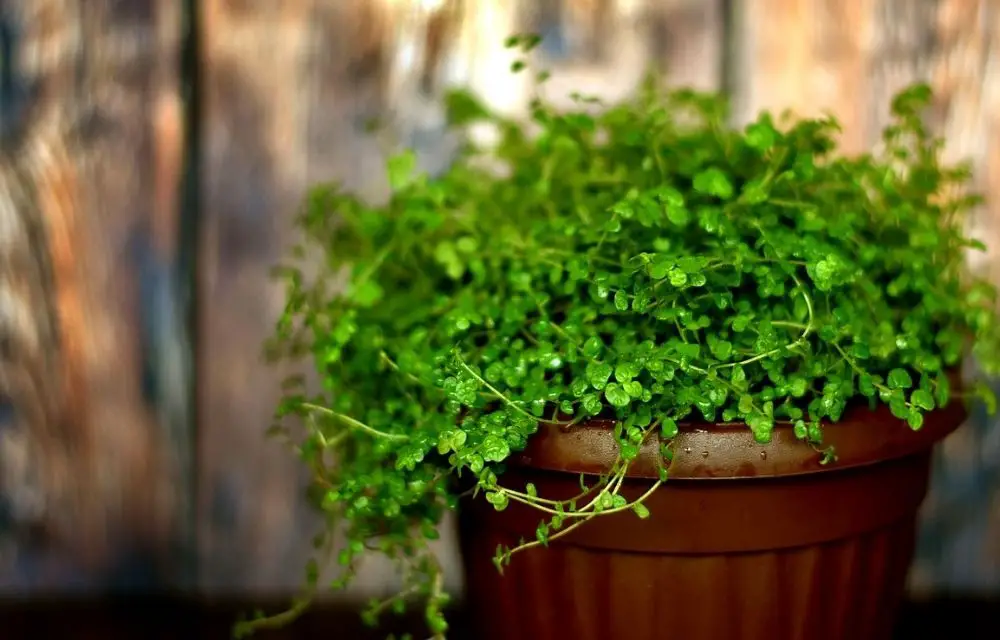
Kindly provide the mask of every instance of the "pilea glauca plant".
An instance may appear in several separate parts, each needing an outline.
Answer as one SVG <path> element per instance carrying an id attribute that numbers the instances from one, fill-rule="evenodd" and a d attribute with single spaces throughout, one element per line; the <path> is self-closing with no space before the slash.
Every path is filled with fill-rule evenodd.
<path id="1" fill-rule="evenodd" d="M 327 542 L 341 524 L 346 535 L 334 588 L 347 586 L 366 550 L 378 550 L 400 563 L 405 587 L 388 601 L 372 603 L 367 618 L 421 598 L 432 633 L 444 638 L 442 570 L 428 547 L 444 514 L 459 505 L 455 477 L 474 483 L 474 493 L 501 510 L 514 501 L 535 507 L 540 515 L 536 538 L 496 551 L 500 570 L 521 550 L 545 544 L 601 515 L 629 510 L 645 519 L 644 496 L 629 502 L 619 493 L 627 468 L 645 441 L 658 438 L 663 456 L 659 484 L 669 478 L 672 440 L 681 421 L 741 422 L 764 444 L 777 422 L 791 423 L 797 438 L 829 464 L 837 453 L 824 445 L 822 425 L 836 423 L 850 404 L 884 404 L 913 430 L 921 429 L 925 414 L 957 396 L 948 379 L 970 348 L 985 373 L 1000 369 L 1000 324 L 995 313 L 996 289 L 966 268 L 966 250 L 984 248 L 964 235 L 965 214 L 980 201 L 966 190 L 970 171 L 940 162 L 940 145 L 920 116 L 931 95 L 922 84 L 896 95 L 878 154 L 839 155 L 833 118 L 778 121 L 766 112 L 742 130 L 727 126 L 727 102 L 717 95 L 664 88 L 650 81 L 634 97 L 613 106 L 582 98 L 574 112 L 559 112 L 535 99 L 528 125 L 497 117 L 466 95 L 454 94 L 447 103 L 456 126 L 489 121 L 501 132 L 496 146 L 484 152 L 468 147 L 444 174 L 433 178 L 416 173 L 413 153 L 398 154 L 387 164 L 392 196 L 383 204 L 368 204 L 332 185 L 315 189 L 299 221 L 308 243 L 323 254 L 318 277 L 307 278 L 299 268 L 282 267 L 288 305 L 277 326 L 275 348 L 312 357 L 324 390 L 313 395 L 292 381 L 276 415 L 280 419 L 293 414 L 305 421 L 305 436 L 290 439 L 312 476 L 312 496 L 328 519 Z M 603 477 L 583 478 L 579 497 L 563 502 L 540 496 L 534 487 L 504 484 L 504 464 L 545 423 L 573 426 L 599 416 L 613 418 L 620 459 Z M 282 620 L 264 617 L 241 625 L 242 632 Z M 510 45 L 531 48 L 536 38 L 511 38 Z"/>

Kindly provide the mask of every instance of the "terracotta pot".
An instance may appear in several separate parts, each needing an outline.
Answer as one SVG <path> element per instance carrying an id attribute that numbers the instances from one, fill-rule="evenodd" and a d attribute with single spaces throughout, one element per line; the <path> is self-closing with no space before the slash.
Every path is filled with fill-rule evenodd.
<path id="1" fill-rule="evenodd" d="M 482 640 L 661 640 L 668 637 L 683 640 L 883 640 L 889 637 L 913 552 L 918 508 L 927 492 L 932 446 L 964 421 L 964 408 L 954 404 L 927 415 L 923 428 L 916 433 L 884 410 L 855 409 L 824 432 L 840 457 L 836 464 L 821 467 L 818 454 L 795 438 L 790 427 L 779 426 L 770 445 L 757 445 L 746 426 L 684 427 L 674 443 L 675 457 L 669 480 L 646 501 L 652 517 L 642 520 L 630 512 L 597 517 L 547 547 L 516 553 L 502 576 L 491 563 L 498 544 L 515 546 L 519 538 L 531 539 L 544 514 L 514 502 L 501 513 L 481 498 L 463 501 L 459 517 L 468 604 Z M 543 497 L 566 499 L 579 493 L 579 473 L 600 473 L 614 461 L 617 449 L 607 423 L 594 423 L 566 430 L 544 426 L 501 477 L 502 484 L 520 490 L 531 481 Z M 622 493 L 631 499 L 642 493 L 656 475 L 657 443 L 649 443 L 633 466 Z"/>

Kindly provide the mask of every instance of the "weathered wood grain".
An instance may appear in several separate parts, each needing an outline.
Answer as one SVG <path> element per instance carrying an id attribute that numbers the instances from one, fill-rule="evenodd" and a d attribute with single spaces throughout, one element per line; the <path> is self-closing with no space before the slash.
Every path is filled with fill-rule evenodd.
<path id="1" fill-rule="evenodd" d="M 263 436 L 279 397 L 279 381 L 288 370 L 262 363 L 262 347 L 283 304 L 281 289 L 267 276 L 271 266 L 280 260 L 292 237 L 291 220 L 310 181 L 339 178 L 356 186 L 378 175 L 377 151 L 358 142 L 366 94 L 376 95 L 377 87 L 357 81 L 371 75 L 369 57 L 382 55 L 371 39 L 385 38 L 382 30 L 356 30 L 351 19 L 369 14 L 361 2 L 230 2 L 212 0 L 201 3 L 203 115 L 202 129 L 202 246 L 199 295 L 201 352 L 198 359 L 199 423 L 199 582 L 209 592 L 288 590 L 298 586 L 318 523 L 302 498 L 303 476 L 292 454 Z"/>
<path id="2" fill-rule="evenodd" d="M 867 147 L 868 127 L 868 97 L 873 90 L 868 71 L 873 46 L 874 4 L 879 0 L 857 0 L 853 2 L 840 2 L 836 0 L 765 0 L 758 2 L 735 0 L 734 19 L 732 90 L 734 119 L 740 123 L 750 121 L 762 108 L 779 111 L 789 110 L 801 116 L 814 116 L 830 110 L 840 118 L 844 131 L 842 141 L 846 148 L 857 150 Z"/>
<path id="3" fill-rule="evenodd" d="M 558 33 L 567 42 L 558 59 L 547 65 L 553 74 L 546 87 L 546 95 L 556 100 L 575 92 L 600 96 L 609 101 L 623 98 L 635 88 L 653 64 L 670 84 L 706 90 L 720 90 L 723 55 L 725 51 L 724 4 L 721 0 L 564 0 Z"/>
<path id="4" fill-rule="evenodd" d="M 944 153 L 950 160 L 970 160 L 976 187 L 987 199 L 970 222 L 970 231 L 987 243 L 989 252 L 970 254 L 972 265 L 1000 283 L 1000 110 L 1000 3 L 995 0 L 939 0 L 932 18 L 933 29 L 913 30 L 924 35 L 924 46 L 933 52 L 923 57 L 915 72 L 930 80 L 938 99 L 935 109 L 939 131 L 948 140 Z M 913 572 L 913 587 L 924 591 L 958 588 L 969 591 L 995 589 L 1000 582 L 1000 528 L 1000 420 L 978 412 L 966 427 L 945 442 L 937 461 L 937 474 L 924 514 L 927 548 L 936 551 L 918 559 Z M 880 16 L 885 24 L 894 20 L 885 12 Z M 902 12 L 903 7 L 893 6 L 889 8 Z"/>
<path id="5" fill-rule="evenodd" d="M 25 443 L 15 458 L 0 461 L 5 470 L 17 463 L 33 473 L 41 505 L 28 521 L 11 523 L 16 530 L 41 528 L 52 536 L 39 549 L 17 548 L 15 562 L 0 568 L 1 583 L 58 588 L 82 581 L 96 585 L 141 580 L 172 565 L 165 548 L 174 540 L 171 519 L 177 503 L 174 453 L 186 445 L 155 419 L 142 384 L 149 323 L 139 301 L 150 281 L 142 276 L 143 268 L 166 274 L 174 249 L 167 243 L 154 246 L 150 234 L 170 228 L 175 212 L 168 196 L 178 175 L 176 108 L 170 107 L 177 90 L 177 7 L 140 1 L 108 0 L 81 3 L 59 0 L 6 0 L 0 3 L 0 16 L 17 36 L 9 39 L 16 62 L 9 68 L 17 89 L 17 109 L 6 111 L 2 129 L 0 216 L 4 227 L 31 226 L 38 230 L 21 248 L 47 275 L 23 287 L 12 286 L 19 273 L 13 268 L 0 270 L 0 288 L 25 300 L 21 326 L 52 326 L 31 345 L 9 324 L 3 328 L 8 347 L 24 356 L 0 362 L 3 380 L 30 380 L 5 390 L 17 420 L 9 432 Z M 16 500 L 22 488 L 14 477 L 2 491 Z M 32 395 L 44 402 L 44 411 L 30 411 Z"/>

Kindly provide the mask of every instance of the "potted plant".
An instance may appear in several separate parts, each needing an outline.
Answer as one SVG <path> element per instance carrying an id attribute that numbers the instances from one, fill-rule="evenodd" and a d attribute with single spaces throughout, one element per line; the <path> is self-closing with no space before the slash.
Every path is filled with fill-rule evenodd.
<path id="1" fill-rule="evenodd" d="M 420 597 L 432 635 L 446 637 L 441 569 L 428 547 L 445 512 L 459 508 L 467 590 L 480 638 L 887 638 L 912 551 L 916 512 L 926 492 L 932 446 L 962 422 L 964 396 L 990 397 L 985 385 L 962 385 L 957 370 L 969 348 L 987 374 L 1000 369 L 1000 335 L 994 287 L 967 271 L 964 253 L 981 245 L 963 235 L 963 216 L 978 200 L 966 192 L 968 169 L 941 164 L 940 145 L 920 118 L 930 93 L 922 84 L 897 94 L 881 152 L 850 157 L 837 153 L 834 119 L 805 119 L 779 124 L 767 112 L 742 130 L 726 127 L 726 103 L 720 96 L 661 88 L 651 81 L 631 100 L 605 107 L 581 98 L 579 110 L 558 114 L 539 99 L 533 103 L 531 133 L 526 126 L 493 116 L 466 95 L 454 94 L 448 104 L 457 127 L 484 120 L 499 127 L 499 144 L 485 153 L 470 148 L 440 177 L 417 175 L 411 153 L 389 161 L 390 200 L 370 205 L 332 186 L 315 190 L 300 224 L 324 258 L 318 278 L 286 267 L 287 308 L 277 328 L 278 344 L 312 356 L 324 387 L 322 394 L 290 389 L 277 414 L 302 416 L 308 430 L 294 445 L 311 472 L 317 506 L 347 532 L 335 588 L 347 584 L 365 550 L 375 549 L 400 562 L 404 591 L 368 611 L 370 618 Z M 275 621 L 266 618 L 240 626 L 243 632 Z M 530 48 L 537 40 L 515 37 L 510 44 Z"/>

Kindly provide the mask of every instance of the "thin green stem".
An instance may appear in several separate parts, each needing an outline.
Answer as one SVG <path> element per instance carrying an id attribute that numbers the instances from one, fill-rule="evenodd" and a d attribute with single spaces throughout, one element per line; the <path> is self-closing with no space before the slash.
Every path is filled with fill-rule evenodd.
<path id="1" fill-rule="evenodd" d="M 537 539 L 525 542 L 512 549 L 507 552 L 507 556 L 510 557 L 516 553 L 547 544 L 568 534 L 594 517 L 619 513 L 633 508 L 638 504 L 643 504 L 662 484 L 662 480 L 656 480 L 649 489 L 634 501 L 623 506 L 608 509 L 597 512 L 591 512 L 586 515 L 569 526 L 549 536 L 546 543 Z M 569 514 L 559 514 L 565 517 Z"/>
<path id="2" fill-rule="evenodd" d="M 830 342 L 830 344 L 839 352 L 843 359 L 856 374 L 861 375 L 865 373 L 864 371 L 856 362 L 840 345 L 835 342 Z M 891 393 L 891 389 L 884 385 L 873 381 L 873 385 L 875 389 L 883 393 Z M 908 401 L 904 401 L 905 406 L 908 408 L 912 408 L 912 404 Z"/>
<path id="3" fill-rule="evenodd" d="M 465 362 L 460 355 L 456 354 L 457 359 L 460 367 L 481 384 L 484 386 L 506 405 L 525 416 L 540 423 L 551 424 L 565 426 L 566 422 L 545 419 L 534 415 L 526 411 L 504 395 L 470 367 Z"/>
<path id="4" fill-rule="evenodd" d="M 737 362 L 727 363 L 715 366 L 714 369 L 721 369 L 739 366 L 744 366 L 793 349 L 804 344 L 807 338 L 813 330 L 814 312 L 812 299 L 799 280 L 793 275 L 791 276 L 800 290 L 807 306 L 808 316 L 807 324 L 803 328 L 801 335 L 794 342 Z M 785 322 L 784 326 L 789 326 Z"/>
<path id="5" fill-rule="evenodd" d="M 397 441 L 408 440 L 410 437 L 404 434 L 388 433 L 374 428 L 355 419 L 322 406 L 311 403 L 303 402 L 299 405 L 310 410 L 336 419 L 348 426 L 366 433 L 373 436 Z"/>

